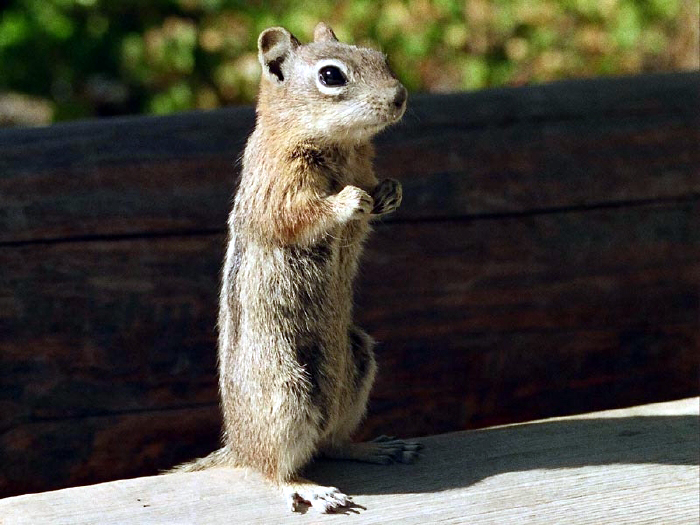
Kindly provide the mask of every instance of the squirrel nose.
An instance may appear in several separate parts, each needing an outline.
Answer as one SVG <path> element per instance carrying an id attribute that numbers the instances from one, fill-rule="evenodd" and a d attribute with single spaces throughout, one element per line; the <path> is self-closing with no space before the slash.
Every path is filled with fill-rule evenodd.
<path id="1" fill-rule="evenodd" d="M 398 109 L 402 108 L 406 101 L 407 97 L 407 90 L 403 85 L 399 85 L 395 96 L 393 100 L 393 105 Z"/>

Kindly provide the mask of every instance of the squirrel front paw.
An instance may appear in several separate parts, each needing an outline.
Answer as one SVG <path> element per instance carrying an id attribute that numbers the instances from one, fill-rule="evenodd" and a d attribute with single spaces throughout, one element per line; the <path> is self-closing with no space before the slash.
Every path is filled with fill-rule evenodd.
<path id="1" fill-rule="evenodd" d="M 395 211 L 400 206 L 402 199 L 402 186 L 397 180 L 387 178 L 382 181 L 376 186 L 372 192 L 372 196 L 374 200 L 374 206 L 372 210 L 372 214 L 380 215 Z"/>
<path id="2" fill-rule="evenodd" d="M 340 213 L 346 220 L 355 219 L 362 217 L 367 217 L 373 211 L 374 205 L 374 199 L 365 191 L 355 186 L 349 185 L 343 188 L 336 196 L 336 200 Z"/>

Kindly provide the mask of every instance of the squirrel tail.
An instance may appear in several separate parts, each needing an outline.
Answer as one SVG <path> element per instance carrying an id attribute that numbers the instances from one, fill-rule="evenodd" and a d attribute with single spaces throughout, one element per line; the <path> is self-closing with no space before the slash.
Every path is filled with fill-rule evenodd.
<path id="1" fill-rule="evenodd" d="M 220 467 L 232 467 L 236 466 L 234 461 L 232 452 L 226 447 L 222 447 L 206 456 L 189 462 L 187 462 L 162 472 L 163 473 L 193 472 L 206 470 L 211 468 Z"/>

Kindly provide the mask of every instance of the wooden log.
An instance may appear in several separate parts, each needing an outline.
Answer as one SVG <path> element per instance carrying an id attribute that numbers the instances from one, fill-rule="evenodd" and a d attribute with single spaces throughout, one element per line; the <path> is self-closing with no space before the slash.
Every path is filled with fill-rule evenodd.
<path id="1" fill-rule="evenodd" d="M 0 492 L 3 496 L 36 492 L 69 486 L 76 486 L 115 479 L 136 477 L 146 473 L 153 475 L 184 460 L 204 456 L 214 449 L 218 441 L 220 423 L 219 406 L 215 403 L 209 406 L 143 411 L 134 411 L 76 418 L 38 418 L 15 426 L 4 432 L 0 438 L 2 468 L 0 478 Z"/>
<path id="2" fill-rule="evenodd" d="M 404 123 L 379 138 L 378 172 L 404 181 L 405 201 L 400 212 L 377 228 L 363 267 L 356 314 L 377 339 L 381 371 L 361 437 L 383 432 L 426 434 L 632 404 L 696 394 L 700 299 L 699 252 L 700 165 L 697 73 L 586 80 L 458 95 L 414 97 Z M 146 474 L 215 447 L 218 430 L 215 369 L 215 314 L 225 223 L 236 171 L 235 161 L 254 122 L 251 108 L 242 108 L 165 117 L 141 117 L 58 125 L 50 128 L 0 131 L 0 465 L 0 495 Z"/>
<path id="3" fill-rule="evenodd" d="M 381 342 L 377 350 L 380 370 L 361 438 L 386 433 L 419 435 L 543 417 L 691 395 L 697 392 L 698 318 L 700 299 L 700 207 L 691 202 L 510 218 L 380 225 L 367 250 L 356 311 L 360 322 Z M 1 316 L 0 367 L 5 373 L 0 398 L 3 425 L 0 440 L 0 491 L 5 494 L 80 483 L 151 473 L 215 447 L 219 429 L 216 406 L 215 331 L 217 276 L 223 248 L 221 234 L 110 241 L 31 244 L 0 251 L 0 265 L 6 270 L 0 283 L 0 297 L 12 297 Z M 166 413 L 196 406 L 205 425 L 191 425 Z M 129 428 L 136 443 L 147 443 L 159 456 L 138 454 L 123 442 L 124 428 Z M 51 470 L 27 468 L 41 463 L 52 457 Z"/>
<path id="4" fill-rule="evenodd" d="M 698 495 L 700 475 L 699 398 L 489 429 L 421 438 L 425 445 L 423 457 L 413 465 L 382 466 L 323 460 L 309 467 L 307 475 L 319 483 L 336 486 L 351 495 L 356 506 L 349 511 L 355 524 L 491 523 L 522 522 L 537 524 L 563 523 L 576 524 L 610 523 L 643 524 L 651 523 L 696 524 L 700 513 Z M 214 469 L 203 472 L 149 477 L 11 498 L 0 501 L 0 511 L 4 525 L 73 525 L 99 523 L 227 523 L 312 523 L 345 521 L 349 517 L 340 515 L 319 516 L 314 512 L 292 515 L 283 503 L 281 494 L 257 475 L 233 469 Z"/>
<path id="5" fill-rule="evenodd" d="M 700 112 L 700 73 L 670 74 L 573 81 L 513 89 L 499 89 L 467 94 L 412 97 L 405 121 L 379 138 L 378 169 L 381 175 L 399 178 L 404 184 L 404 204 L 392 220 L 444 217 L 469 217 L 674 198 L 700 194 L 700 127 L 697 116 Z M 0 130 L 0 243 L 29 242 L 33 240 L 153 233 L 223 231 L 237 171 L 236 163 L 253 123 L 253 110 L 246 107 L 163 117 L 139 117 L 56 125 L 48 128 Z"/>

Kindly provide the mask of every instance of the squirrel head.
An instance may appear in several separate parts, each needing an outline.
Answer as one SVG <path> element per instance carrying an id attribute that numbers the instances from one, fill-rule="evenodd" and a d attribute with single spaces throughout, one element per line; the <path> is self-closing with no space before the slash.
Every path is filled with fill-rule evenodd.
<path id="1" fill-rule="evenodd" d="M 331 28 L 320 22 L 314 30 L 314 41 L 304 45 L 285 28 L 275 27 L 264 30 L 258 38 L 259 60 L 263 68 L 257 112 L 259 120 L 264 118 L 266 126 L 280 127 L 304 140 L 335 142 L 355 142 L 368 140 L 381 129 L 399 120 L 405 111 L 407 92 L 388 66 L 386 56 L 375 50 L 340 43 Z"/>

